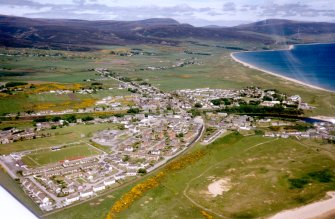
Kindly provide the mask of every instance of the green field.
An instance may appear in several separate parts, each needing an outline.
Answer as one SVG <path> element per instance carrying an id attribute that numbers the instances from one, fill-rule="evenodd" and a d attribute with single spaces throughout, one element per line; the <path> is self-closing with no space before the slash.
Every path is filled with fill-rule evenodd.
<path id="1" fill-rule="evenodd" d="M 59 150 L 53 151 L 50 149 L 45 149 L 41 151 L 37 151 L 37 153 L 32 153 L 23 157 L 22 160 L 24 163 L 31 167 L 42 166 L 51 163 L 55 163 L 60 161 L 78 159 L 85 157 L 93 156 L 96 155 L 101 154 L 101 151 L 100 151 L 95 148 L 84 143 L 79 143 L 81 144 L 70 145 L 66 145 L 68 146 L 62 148 Z"/>
<path id="2" fill-rule="evenodd" d="M 204 218 L 200 212 L 204 209 L 215 218 L 225 217 L 230 218 L 255 218 L 267 216 L 283 210 L 303 205 L 323 197 L 326 191 L 335 189 L 335 180 L 333 170 L 335 162 L 328 154 L 330 153 L 326 150 L 330 145 L 319 148 L 315 142 L 305 141 L 301 143 L 292 139 L 277 139 L 254 136 L 245 137 L 232 133 L 205 147 L 198 145 L 190 151 L 203 150 L 206 154 L 200 160 L 179 171 L 168 174 L 158 187 L 147 192 L 128 209 L 120 213 L 116 218 Z M 50 215 L 45 218 L 104 218 L 108 210 L 121 195 L 131 188 L 128 187 L 111 193 L 116 198 L 99 197 L 102 201 L 92 207 L 88 202 Z M 230 178 L 230 190 L 214 198 L 208 195 L 207 186 L 214 181 L 223 178 Z M 312 177 L 314 173 L 330 169 L 332 177 L 330 181 L 324 182 L 318 178 Z M 310 180 L 301 188 L 293 188 L 289 180 L 306 179 Z M 96 202 L 98 199 L 90 201 Z"/>
<path id="3" fill-rule="evenodd" d="M 0 145 L 0 154 L 8 154 L 12 152 L 19 151 L 30 150 L 40 148 L 46 148 L 51 147 L 57 145 L 66 144 L 81 141 L 88 141 L 92 136 L 92 134 L 98 131 L 110 128 L 112 129 L 117 127 L 113 124 L 105 123 L 104 124 L 88 125 L 79 125 L 67 127 L 51 130 L 43 131 L 44 133 L 48 133 L 52 136 L 49 137 L 34 139 L 33 140 L 21 141 L 3 145 Z"/>
<path id="4" fill-rule="evenodd" d="M 102 82 L 101 81 L 103 89 L 101 90 L 97 90 L 96 93 L 88 94 L 71 93 L 67 94 L 43 93 L 42 94 L 36 93 L 30 93 L 33 89 L 27 91 L 28 93 L 22 92 L 17 94 L 4 97 L 0 97 L 0 115 L 7 113 L 15 113 L 20 112 L 31 111 L 52 110 L 57 111 L 69 109 L 73 109 L 84 108 L 94 106 L 96 101 L 109 96 L 121 96 L 131 94 L 127 90 L 123 90 L 117 89 L 118 85 L 116 81 L 112 80 L 108 81 Z M 92 83 L 81 83 L 83 87 L 89 87 Z M 86 101 L 90 101 L 89 105 L 82 106 L 82 103 Z M 114 88 L 110 91 L 109 88 Z"/>

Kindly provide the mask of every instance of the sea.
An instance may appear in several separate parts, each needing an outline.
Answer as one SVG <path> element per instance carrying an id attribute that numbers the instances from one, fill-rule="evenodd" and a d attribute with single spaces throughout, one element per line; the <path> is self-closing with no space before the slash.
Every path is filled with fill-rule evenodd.
<path id="1" fill-rule="evenodd" d="M 268 71 L 312 85 L 329 90 L 335 91 L 335 43 L 330 43 L 328 44 L 304 44 L 291 46 L 290 50 L 278 50 L 234 53 L 234 57 L 241 61 L 249 64 L 261 69 Z"/>

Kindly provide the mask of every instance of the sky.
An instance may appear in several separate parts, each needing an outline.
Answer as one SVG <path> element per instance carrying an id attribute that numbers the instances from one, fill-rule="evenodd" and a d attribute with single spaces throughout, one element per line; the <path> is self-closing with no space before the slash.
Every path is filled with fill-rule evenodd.
<path id="1" fill-rule="evenodd" d="M 298 1 L 294 0 L 142 0 L 138 1 L 130 0 L 57 0 L 53 1 L 47 0 L 0 0 L 0 14 L 29 17 L 34 18 L 63 18 L 93 20 L 138 20 L 152 18 L 172 18 L 182 23 L 188 23 L 195 26 L 217 25 L 222 26 L 232 26 L 272 18 L 308 21 L 316 21 L 335 22 L 335 4 L 334 0 L 302 0 Z"/>

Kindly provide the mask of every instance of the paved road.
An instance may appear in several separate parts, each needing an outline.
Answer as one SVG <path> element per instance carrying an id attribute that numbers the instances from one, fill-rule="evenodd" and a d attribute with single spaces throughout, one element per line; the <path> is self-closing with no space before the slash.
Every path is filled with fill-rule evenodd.
<path id="1" fill-rule="evenodd" d="M 204 125 L 202 122 L 202 126 L 200 132 L 198 134 L 197 138 L 194 140 L 186 147 L 182 150 L 173 155 L 169 156 L 165 156 L 167 157 L 162 161 L 147 169 L 148 172 L 150 172 L 165 164 L 171 160 L 172 159 L 179 155 L 188 149 L 193 145 L 200 139 L 203 134 L 204 130 Z"/>

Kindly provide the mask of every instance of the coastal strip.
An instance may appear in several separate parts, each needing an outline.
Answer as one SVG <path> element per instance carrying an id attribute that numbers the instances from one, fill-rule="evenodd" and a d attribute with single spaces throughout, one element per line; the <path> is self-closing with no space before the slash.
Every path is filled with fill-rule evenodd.
<path id="1" fill-rule="evenodd" d="M 314 85 L 308 84 L 298 80 L 281 75 L 280 74 L 269 71 L 262 68 L 260 68 L 248 63 L 241 60 L 236 57 L 235 54 L 240 53 L 245 53 L 243 52 L 234 52 L 230 54 L 231 58 L 235 61 L 241 64 L 246 67 L 260 71 L 267 73 L 274 76 L 279 77 L 285 80 L 291 81 L 292 82 L 297 83 L 301 85 L 316 89 L 324 91 L 329 92 L 335 93 L 335 91 L 330 90 L 319 87 Z M 265 50 L 264 52 L 266 52 Z"/>
<path id="2" fill-rule="evenodd" d="M 306 219 L 316 218 L 322 215 L 325 215 L 334 211 L 335 201 L 335 193 L 334 191 L 326 193 L 328 194 L 326 195 L 331 198 L 324 200 L 323 200 L 298 208 L 290 210 L 286 210 L 275 215 L 269 218 L 270 219 L 285 219 L 289 218 Z"/>

